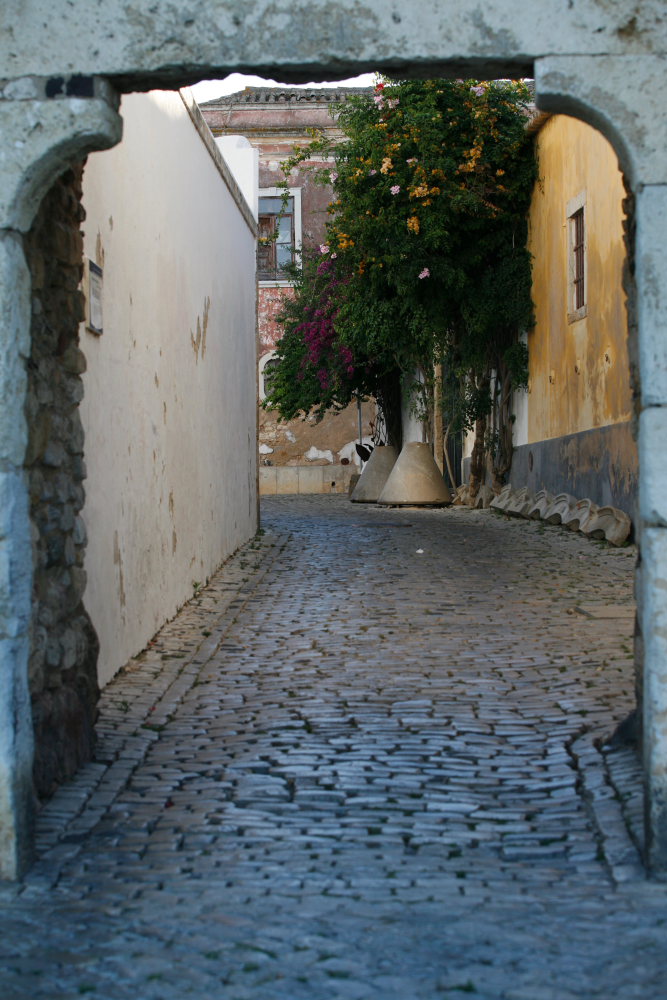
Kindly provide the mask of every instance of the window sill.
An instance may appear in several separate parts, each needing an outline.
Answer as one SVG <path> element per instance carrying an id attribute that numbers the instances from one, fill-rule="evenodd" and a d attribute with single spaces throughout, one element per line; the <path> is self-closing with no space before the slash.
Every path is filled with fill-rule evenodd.
<path id="1" fill-rule="evenodd" d="M 293 282 L 289 281 L 285 279 L 258 279 L 258 283 L 259 287 L 293 287 Z"/>
<path id="2" fill-rule="evenodd" d="M 567 320 L 568 324 L 573 324 L 579 321 L 587 316 L 587 304 L 572 312 L 568 312 L 567 316 Z"/>

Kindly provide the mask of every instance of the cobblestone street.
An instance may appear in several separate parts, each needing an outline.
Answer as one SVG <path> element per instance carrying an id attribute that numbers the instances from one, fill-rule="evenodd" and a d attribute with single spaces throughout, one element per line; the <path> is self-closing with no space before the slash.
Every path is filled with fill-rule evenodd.
<path id="1" fill-rule="evenodd" d="M 632 630 L 634 548 L 616 549 L 558 528 L 481 511 L 362 508 L 334 497 L 274 497 L 264 503 L 263 533 L 235 556 L 103 693 L 97 757 L 38 816 L 38 860 L 22 885 L 0 888 L 0 995 L 3 1000 L 68 1000 L 85 994 L 110 1000 L 441 1000 L 469 994 L 480 1000 L 656 1000 L 667 995 L 667 886 L 646 880 L 639 864 L 641 777 L 634 751 L 596 749 L 633 706 Z"/>

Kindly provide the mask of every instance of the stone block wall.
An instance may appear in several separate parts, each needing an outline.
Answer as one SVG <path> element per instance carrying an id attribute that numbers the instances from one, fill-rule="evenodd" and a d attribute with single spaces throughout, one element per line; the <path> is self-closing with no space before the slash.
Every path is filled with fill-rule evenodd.
<path id="1" fill-rule="evenodd" d="M 320 494 L 348 493 L 352 476 L 357 473 L 357 466 L 352 464 L 345 466 L 328 464 L 323 466 L 308 467 L 300 466 L 277 466 L 269 467 L 259 466 L 259 488 L 261 496 L 272 495 Z"/>
<path id="2" fill-rule="evenodd" d="M 82 603 L 86 579 L 83 565 L 86 535 L 80 512 L 84 502 L 83 432 L 78 406 L 84 392 L 81 377 L 86 361 L 78 345 L 79 324 L 83 315 L 83 298 L 79 288 L 82 270 L 81 191 L 83 163 L 78 163 L 60 177 L 45 197 L 24 245 L 32 280 L 31 353 L 27 361 L 28 385 L 26 407 L 29 435 L 25 464 L 30 496 L 33 544 L 33 612 L 29 676 L 35 737 L 34 785 L 37 796 L 46 797 L 92 755 L 97 696 L 97 636 Z"/>

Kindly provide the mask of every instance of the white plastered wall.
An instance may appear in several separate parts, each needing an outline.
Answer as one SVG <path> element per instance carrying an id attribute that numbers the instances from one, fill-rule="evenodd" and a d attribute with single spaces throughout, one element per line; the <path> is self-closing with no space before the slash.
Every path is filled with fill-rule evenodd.
<path id="1" fill-rule="evenodd" d="M 416 384 L 425 382 L 421 371 L 417 370 L 412 375 L 412 383 L 402 387 L 401 406 L 402 444 L 410 442 L 424 442 L 428 437 L 424 421 L 420 419 L 417 410 L 421 401 L 416 395 Z"/>
<path id="2" fill-rule="evenodd" d="M 155 92 L 123 98 L 124 140 L 116 149 L 89 157 L 84 176 L 85 255 L 103 268 L 103 334 L 98 337 L 82 327 L 81 342 L 88 361 L 82 410 L 88 476 L 83 514 L 89 538 L 86 562 L 88 581 L 85 602 L 100 638 L 99 674 L 102 685 L 193 595 L 193 583 L 201 583 L 256 530 L 256 372 L 254 235 L 193 123 L 179 93 Z"/>
<path id="3" fill-rule="evenodd" d="M 215 142 L 233 174 L 252 212 L 253 217 L 256 221 L 258 217 L 259 167 L 259 151 L 253 147 L 246 137 L 239 135 L 215 137 Z"/>

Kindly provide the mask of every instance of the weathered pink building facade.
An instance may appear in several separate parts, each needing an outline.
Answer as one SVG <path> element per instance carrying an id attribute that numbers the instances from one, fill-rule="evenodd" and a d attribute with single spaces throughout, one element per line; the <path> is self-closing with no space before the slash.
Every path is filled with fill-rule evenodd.
<path id="1" fill-rule="evenodd" d="M 275 216 L 281 209 L 279 185 L 284 179 L 281 165 L 293 152 L 295 147 L 310 143 L 313 128 L 324 133 L 335 142 L 343 136 L 335 121 L 335 106 L 364 90 L 357 88 L 306 89 L 248 87 L 244 91 L 201 104 L 201 111 L 215 138 L 242 134 L 259 152 L 259 212 L 260 236 L 275 231 Z M 319 424 L 312 418 L 281 423 L 274 411 L 259 409 L 260 487 L 261 492 L 339 492 L 347 489 L 350 474 L 356 469 L 354 443 L 359 437 L 357 408 L 351 405 L 342 413 L 328 415 Z M 259 400 L 264 398 L 264 385 L 282 328 L 276 320 L 286 295 L 291 294 L 291 284 L 283 269 L 284 263 L 292 259 L 295 251 L 316 247 L 324 241 L 328 206 L 332 199 L 332 186 L 316 182 L 314 173 L 329 162 L 318 155 L 305 161 L 289 175 L 290 201 L 279 223 L 279 236 L 275 244 L 258 251 L 258 320 Z M 374 405 L 365 403 L 362 409 L 362 436 L 370 436 Z"/>

